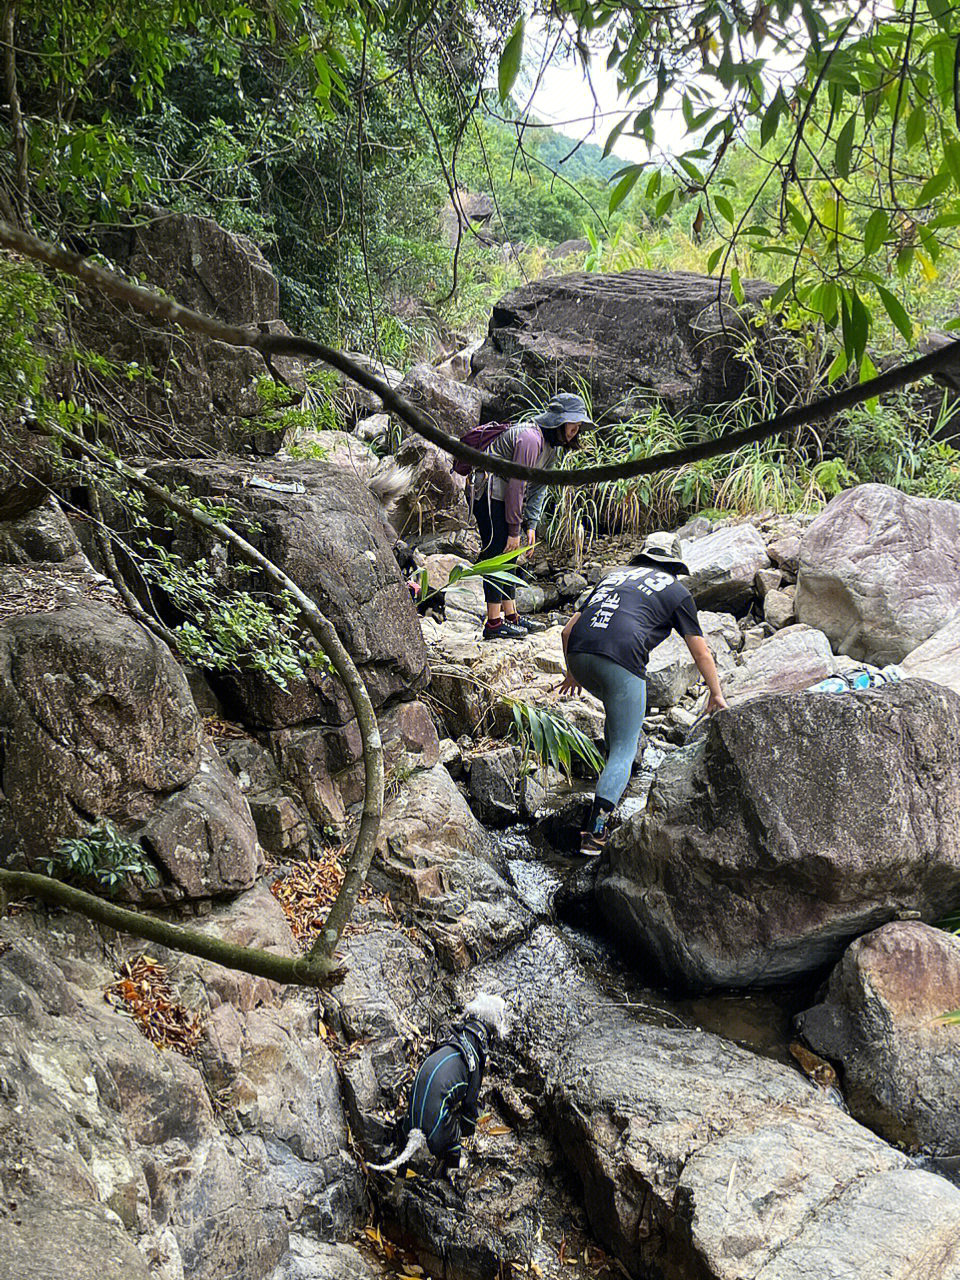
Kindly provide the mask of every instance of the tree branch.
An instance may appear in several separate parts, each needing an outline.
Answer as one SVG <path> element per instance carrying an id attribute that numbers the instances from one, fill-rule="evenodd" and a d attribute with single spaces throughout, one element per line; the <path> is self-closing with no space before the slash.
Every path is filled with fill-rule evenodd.
<path id="1" fill-rule="evenodd" d="M 52 904 L 72 910 L 102 924 L 164 946 L 241 971 L 283 983 L 319 986 L 331 980 L 337 971 L 332 959 L 311 953 L 307 956 L 286 956 L 236 944 L 121 907 L 59 881 L 40 874 L 0 869 L 0 916 L 5 908 L 4 897 L 30 895 Z"/>
<path id="2" fill-rule="evenodd" d="M 3 11 L 2 28 L 2 43 L 4 47 L 4 79 L 9 111 L 11 132 L 16 162 L 17 185 L 15 193 L 20 223 L 27 229 L 30 225 L 30 201 L 28 159 L 28 144 L 17 85 L 15 47 L 15 24 L 17 0 L 7 0 Z"/>
<path id="3" fill-rule="evenodd" d="M 41 240 L 0 220 L 0 244 L 80 279 L 93 288 L 124 301 L 145 314 L 235 346 L 249 347 L 265 355 L 309 356 L 324 361 L 379 397 L 386 408 L 419 434 L 454 457 L 502 478 L 516 478 L 563 487 L 575 487 L 655 473 L 728 452 L 777 434 L 786 433 L 848 409 L 939 371 L 960 357 L 960 339 L 922 357 L 894 367 L 876 377 L 805 405 L 797 406 L 746 429 L 695 444 L 624 462 L 572 470 L 560 470 L 525 466 L 471 448 L 437 428 L 435 424 L 377 376 L 334 348 L 296 335 L 269 334 L 256 326 L 229 326 L 129 282 L 75 254 Z"/>

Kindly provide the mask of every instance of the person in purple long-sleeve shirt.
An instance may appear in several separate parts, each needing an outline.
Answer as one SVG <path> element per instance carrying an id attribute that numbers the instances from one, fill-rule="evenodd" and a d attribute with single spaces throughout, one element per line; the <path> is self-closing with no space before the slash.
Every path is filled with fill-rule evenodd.
<path id="1" fill-rule="evenodd" d="M 529 548 L 535 544 L 537 527 L 546 497 L 546 485 L 529 485 L 523 480 L 501 478 L 478 472 L 475 476 L 472 505 L 481 537 L 481 560 L 520 547 L 522 532 Z M 558 450 L 575 447 L 580 429 L 592 425 L 584 400 L 577 394 L 559 393 L 550 400 L 544 412 L 529 420 L 510 425 L 487 449 L 490 454 L 528 466 L 551 467 Z M 483 639 L 519 638 L 534 628 L 516 612 L 515 589 L 484 581 L 487 617 L 483 632 Z"/>

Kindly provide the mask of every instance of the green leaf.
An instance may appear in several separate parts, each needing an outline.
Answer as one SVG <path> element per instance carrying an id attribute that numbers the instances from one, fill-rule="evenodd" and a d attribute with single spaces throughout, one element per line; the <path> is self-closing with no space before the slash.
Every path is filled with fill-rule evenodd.
<path id="1" fill-rule="evenodd" d="M 868 220 L 864 232 L 864 252 L 867 257 L 872 256 L 885 242 L 889 227 L 889 219 L 887 213 L 882 209 L 877 208 L 873 211 Z"/>
<path id="2" fill-rule="evenodd" d="M 793 279 L 787 279 L 776 290 L 770 301 L 771 309 L 775 311 L 779 308 L 790 294 L 793 287 Z"/>
<path id="3" fill-rule="evenodd" d="M 720 245 L 712 251 L 707 260 L 707 270 L 708 274 L 712 274 L 726 249 L 727 245 Z"/>
<path id="4" fill-rule="evenodd" d="M 737 303 L 742 305 L 744 301 L 744 295 L 740 277 L 740 273 L 738 268 L 734 266 L 730 271 L 730 289 Z"/>
<path id="5" fill-rule="evenodd" d="M 775 136 L 782 113 L 786 107 L 781 91 L 778 89 L 763 116 L 760 129 L 760 142 L 761 148 Z"/>
<path id="6" fill-rule="evenodd" d="M 625 116 L 619 123 L 614 126 L 607 138 L 603 151 L 603 158 L 605 159 L 609 156 L 613 149 L 628 121 L 629 117 Z"/>
<path id="7" fill-rule="evenodd" d="M 835 163 L 840 176 L 845 179 L 849 177 L 851 156 L 855 137 L 857 119 L 856 114 L 852 114 L 843 127 L 837 140 L 835 151 Z"/>
<path id="8" fill-rule="evenodd" d="M 860 364 L 860 372 L 859 381 L 862 383 L 869 381 L 877 376 L 877 371 L 869 355 L 865 353 Z M 873 415 L 876 411 L 879 401 L 878 397 L 872 397 L 864 402 L 867 412 Z"/>
<path id="9" fill-rule="evenodd" d="M 944 148 L 944 159 L 952 178 L 955 187 L 960 191 L 960 143 L 954 141 L 947 144 Z"/>
<path id="10" fill-rule="evenodd" d="M 846 370 L 848 366 L 847 356 L 845 352 L 841 350 L 837 355 L 830 367 L 828 371 L 827 378 L 828 385 L 832 385 Z"/>
<path id="11" fill-rule="evenodd" d="M 732 226 L 735 221 L 734 211 L 731 203 L 725 196 L 719 195 L 714 195 L 714 204 L 721 216 Z"/>
<path id="12" fill-rule="evenodd" d="M 929 179 L 921 189 L 918 199 L 918 205 L 925 205 L 944 193 L 950 188 L 952 180 L 951 174 L 947 170 L 942 170 Z"/>
<path id="13" fill-rule="evenodd" d="M 907 342 L 912 342 L 913 334 L 912 324 L 902 304 L 889 290 L 878 284 L 875 287 L 886 312 L 892 322 Z"/>
<path id="14" fill-rule="evenodd" d="M 502 52 L 498 68 L 498 91 L 501 102 L 507 101 L 518 76 L 522 58 L 524 34 L 524 19 L 522 15 L 518 20 Z"/>
<path id="15" fill-rule="evenodd" d="M 611 215 L 630 192 L 636 183 L 642 171 L 641 166 L 637 165 L 620 180 L 610 196 L 608 210 Z"/>
<path id="16" fill-rule="evenodd" d="M 658 169 L 652 174 L 647 186 L 645 195 L 647 199 L 651 199 L 659 193 L 662 179 L 661 171 Z"/>
<path id="17" fill-rule="evenodd" d="M 673 202 L 675 191 L 671 188 L 662 194 L 657 202 L 655 209 L 655 215 L 658 219 L 666 214 Z"/>
<path id="18" fill-rule="evenodd" d="M 905 128 L 905 136 L 907 147 L 911 149 L 918 145 L 924 138 L 926 126 L 926 116 L 922 105 L 917 105 L 908 116 Z"/>

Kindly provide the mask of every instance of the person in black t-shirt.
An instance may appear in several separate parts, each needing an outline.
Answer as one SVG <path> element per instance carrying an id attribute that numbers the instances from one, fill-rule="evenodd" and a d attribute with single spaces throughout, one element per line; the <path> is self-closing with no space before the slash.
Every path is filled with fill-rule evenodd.
<path id="1" fill-rule="evenodd" d="M 702 634 L 693 598 L 675 575 L 690 573 L 684 562 L 657 547 L 647 547 L 634 558 L 628 568 L 612 571 L 599 582 L 580 610 L 567 623 L 562 634 L 567 671 L 560 690 L 561 696 L 577 692 L 583 686 L 604 704 L 607 763 L 599 779 L 587 827 L 582 834 L 581 852 L 594 855 L 603 849 L 607 822 L 627 786 L 636 754 L 645 711 L 646 695 L 646 663 L 649 653 L 674 629 L 683 637 L 709 690 L 708 713 L 726 707 L 713 658 Z"/>

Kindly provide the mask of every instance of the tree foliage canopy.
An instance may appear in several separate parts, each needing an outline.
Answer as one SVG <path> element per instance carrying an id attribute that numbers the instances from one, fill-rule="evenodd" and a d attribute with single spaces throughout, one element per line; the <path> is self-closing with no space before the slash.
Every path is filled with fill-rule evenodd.
<path id="1" fill-rule="evenodd" d="M 608 210 L 615 211 L 639 185 L 660 218 L 681 202 L 694 201 L 724 240 L 708 264 L 726 274 L 735 294 L 740 290 L 738 257 L 748 246 L 753 259 L 785 259 L 790 269 L 777 300 L 793 297 L 808 314 L 839 334 L 842 349 L 832 376 L 851 366 L 868 375 L 867 340 L 876 317 L 887 317 L 909 343 L 914 325 L 894 283 L 916 272 L 933 280 L 943 249 L 954 248 L 960 210 L 960 7 L 948 0 L 871 0 L 823 5 L 810 0 L 715 0 L 670 4 L 607 0 L 562 0 L 550 6 L 585 59 L 601 44 L 630 109 L 609 135 L 608 150 L 623 136 L 646 143 L 648 159 L 622 167 L 610 194 Z M 668 155 L 658 148 L 658 119 L 665 110 L 679 111 L 684 125 L 684 141 Z M 730 171 L 733 155 L 746 151 L 753 156 L 749 183 Z"/>

